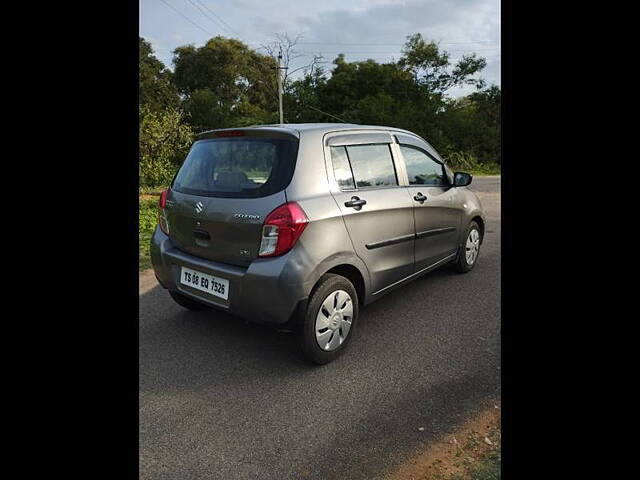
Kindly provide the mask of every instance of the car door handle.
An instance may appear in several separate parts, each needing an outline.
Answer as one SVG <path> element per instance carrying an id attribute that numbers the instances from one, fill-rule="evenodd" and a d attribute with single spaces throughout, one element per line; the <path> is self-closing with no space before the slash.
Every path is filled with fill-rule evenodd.
<path id="1" fill-rule="evenodd" d="M 423 193 L 418 192 L 417 195 L 416 195 L 413 197 L 415 201 L 422 203 L 427 200 L 427 197 L 422 194 Z"/>
<path id="2" fill-rule="evenodd" d="M 353 196 L 350 201 L 345 202 L 344 204 L 346 207 L 350 207 L 353 208 L 358 211 L 361 210 L 362 206 L 366 204 L 366 200 L 361 199 L 357 196 Z"/>

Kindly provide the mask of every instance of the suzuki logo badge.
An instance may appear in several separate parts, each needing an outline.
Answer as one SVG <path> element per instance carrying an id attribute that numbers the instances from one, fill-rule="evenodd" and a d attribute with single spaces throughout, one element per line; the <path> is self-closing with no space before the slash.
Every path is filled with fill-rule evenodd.
<path id="1" fill-rule="evenodd" d="M 195 206 L 195 210 L 197 213 L 201 213 L 204 207 L 205 206 L 201 203 L 203 202 L 198 202 Z"/>

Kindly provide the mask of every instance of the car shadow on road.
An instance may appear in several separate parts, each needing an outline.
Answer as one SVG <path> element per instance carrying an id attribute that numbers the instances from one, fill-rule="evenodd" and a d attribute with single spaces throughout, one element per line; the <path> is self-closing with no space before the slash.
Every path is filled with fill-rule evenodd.
<path id="1" fill-rule="evenodd" d="M 358 338 L 350 346 L 348 351 L 331 364 L 321 367 L 313 365 L 304 359 L 297 346 L 294 332 L 283 331 L 273 326 L 251 323 L 225 312 L 213 309 L 199 312 L 188 311 L 177 305 L 163 288 L 157 286 L 139 296 L 139 313 L 140 317 L 139 340 L 140 390 L 192 389 L 197 385 L 219 383 L 251 381 L 265 377 L 317 375 L 320 370 L 323 376 L 344 369 L 344 364 L 368 361 L 363 336 L 367 343 L 385 342 L 384 323 L 389 311 L 401 307 L 406 309 L 405 301 L 407 297 L 418 299 L 424 290 L 435 284 L 452 279 L 457 274 L 444 267 L 412 282 L 402 289 L 392 292 L 364 309 L 358 328 Z"/>
<path id="2" fill-rule="evenodd" d="M 198 378 L 222 379 L 228 372 L 243 373 L 259 376 L 264 373 L 272 374 L 283 369 L 304 371 L 311 366 L 303 362 L 297 351 L 292 333 L 282 332 L 273 327 L 246 322 L 240 318 L 219 310 L 189 311 L 175 304 L 166 291 L 157 286 L 139 297 L 140 324 L 139 333 L 139 346 L 141 389 L 145 386 L 147 375 L 156 372 L 155 379 L 166 379 L 174 388 L 189 387 Z"/>

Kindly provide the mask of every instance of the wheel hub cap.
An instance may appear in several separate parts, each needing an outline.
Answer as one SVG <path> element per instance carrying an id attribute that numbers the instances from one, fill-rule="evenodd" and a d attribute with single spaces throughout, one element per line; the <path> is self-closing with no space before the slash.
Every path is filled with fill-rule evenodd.
<path id="1" fill-rule="evenodd" d="M 316 340 L 320 348 L 327 351 L 331 351 L 337 348 L 343 343 L 350 331 L 353 315 L 353 306 L 351 297 L 345 290 L 337 290 L 328 295 L 322 303 L 316 317 L 315 330 Z"/>
<path id="2" fill-rule="evenodd" d="M 335 330 L 339 328 L 342 318 L 340 314 L 334 314 L 332 318 L 330 324 L 330 328 L 333 330 Z"/>
<path id="3" fill-rule="evenodd" d="M 467 264 L 472 265 L 477 258 L 479 250 L 480 244 L 480 238 L 478 230 L 474 228 L 469 234 L 465 247 L 465 255 Z"/>

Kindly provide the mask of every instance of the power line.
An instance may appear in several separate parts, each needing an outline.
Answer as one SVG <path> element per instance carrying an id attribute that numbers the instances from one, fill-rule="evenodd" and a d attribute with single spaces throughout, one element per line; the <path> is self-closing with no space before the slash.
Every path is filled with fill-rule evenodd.
<path id="1" fill-rule="evenodd" d="M 343 54 L 347 57 L 361 56 L 370 59 L 380 59 L 399 58 L 403 56 L 403 52 L 370 52 L 370 54 L 363 52 L 338 52 Z M 469 55 L 479 53 L 479 57 L 493 58 L 500 57 L 500 52 L 491 53 L 471 52 L 449 52 L 453 54 L 449 58 L 450 61 L 454 61 L 460 58 L 459 55 Z M 322 52 L 321 56 L 332 59 L 337 58 L 338 53 Z M 303 57 L 310 57 L 317 56 L 317 53 L 297 52 Z M 331 63 L 330 61 L 325 63 Z"/>
<path id="2" fill-rule="evenodd" d="M 206 13 L 200 6 L 193 1 L 192 0 L 188 0 L 193 6 L 197 8 L 202 15 L 208 20 L 212 22 L 218 29 L 225 30 L 225 28 L 221 23 L 217 21 Z"/>
<path id="3" fill-rule="evenodd" d="M 207 31 L 207 30 L 196 23 L 188 17 L 174 7 L 166 1 L 165 0 L 161 0 L 162 2 L 173 10 L 185 19 L 208 35 L 212 37 L 214 36 L 211 32 Z"/>
<path id="4" fill-rule="evenodd" d="M 335 45 L 358 46 L 396 46 L 401 44 L 399 43 L 362 43 L 340 42 L 298 42 L 299 44 L 318 45 Z M 493 41 L 487 40 L 479 40 L 477 41 L 455 42 L 435 42 L 444 45 L 461 45 L 481 43 L 493 43 Z"/>
<path id="5" fill-rule="evenodd" d="M 200 0 L 195 0 L 200 4 L 212 14 L 225 26 L 226 26 L 228 31 L 235 35 L 239 38 L 240 36 L 231 26 L 205 4 Z"/>
<path id="6" fill-rule="evenodd" d="M 371 51 L 346 51 L 342 50 L 330 51 L 323 50 L 321 53 L 332 54 L 340 54 L 351 55 L 358 54 L 367 55 L 371 54 L 384 55 L 390 55 L 403 54 L 403 52 L 395 51 L 397 52 Z M 486 50 L 478 49 L 471 49 L 467 50 L 457 50 L 447 51 L 447 53 L 463 53 L 492 52 L 496 50 L 494 49 Z M 296 53 L 311 55 L 313 55 L 313 53 L 305 51 L 297 51 Z"/>

